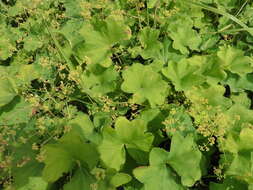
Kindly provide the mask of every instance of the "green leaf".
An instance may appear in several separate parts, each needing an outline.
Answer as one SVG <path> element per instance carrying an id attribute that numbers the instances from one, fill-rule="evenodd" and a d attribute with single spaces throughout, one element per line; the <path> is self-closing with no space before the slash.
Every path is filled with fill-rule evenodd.
<path id="1" fill-rule="evenodd" d="M 0 27 L 0 60 L 5 60 L 12 56 L 13 53 L 16 48 L 15 45 L 14 41 L 15 37 L 11 31 L 9 29 L 7 25 L 3 24 L 1 24 Z"/>
<path id="2" fill-rule="evenodd" d="M 251 101 L 248 97 L 247 93 L 245 92 L 241 92 L 243 93 L 239 93 L 235 95 L 233 95 L 235 94 L 231 95 L 231 98 L 234 103 L 242 105 L 249 109 L 250 109 L 251 103 Z"/>
<path id="3" fill-rule="evenodd" d="M 201 169 L 200 165 L 202 157 L 202 155 L 200 151 L 199 151 L 192 135 L 188 135 L 184 137 L 179 133 L 175 133 L 172 138 L 172 142 L 171 147 L 169 154 L 168 162 L 181 178 L 182 184 L 185 186 L 193 186 L 195 182 L 199 180 L 201 177 Z"/>
<path id="4" fill-rule="evenodd" d="M 117 136 L 116 131 L 110 128 L 106 128 L 103 132 L 103 139 L 102 143 L 99 147 L 100 156 L 102 161 L 104 162 L 107 167 L 112 168 L 113 168 L 118 171 L 119 170 L 120 170 L 123 165 L 124 164 L 126 159 L 125 157 L 126 153 L 125 151 L 124 144 L 119 140 Z"/>
<path id="5" fill-rule="evenodd" d="M 131 35 L 131 31 L 129 27 L 121 20 L 116 20 L 110 17 L 108 17 L 105 22 L 106 22 L 106 27 L 103 31 L 106 35 L 110 44 L 113 44 L 118 43 L 122 41 L 130 39 Z"/>
<path id="6" fill-rule="evenodd" d="M 169 79 L 173 82 L 177 91 L 187 90 L 191 88 L 193 86 L 198 85 L 204 82 L 205 81 L 204 77 L 198 74 L 197 72 L 199 68 L 198 66 L 191 65 L 187 62 L 188 61 L 184 59 L 177 63 L 173 62 L 169 62 L 167 67 L 162 70 L 163 74 Z"/>
<path id="7" fill-rule="evenodd" d="M 166 117 L 167 114 L 163 114 L 160 110 L 159 108 L 153 108 L 155 109 L 151 109 L 143 110 L 137 118 L 144 120 L 148 125 L 148 131 L 153 132 L 157 131 L 157 130 L 162 128 L 164 127 L 163 122 Z"/>
<path id="8" fill-rule="evenodd" d="M 240 152 L 251 151 L 253 150 L 253 130 L 248 128 L 243 128 L 240 133 L 239 136 L 234 136 L 231 134 L 229 134 L 225 141 L 223 145 L 222 145 L 224 150 L 232 153 L 237 154 Z"/>
<path id="9" fill-rule="evenodd" d="M 253 75 L 252 73 L 246 74 L 242 76 L 238 76 L 240 75 L 230 73 L 227 78 L 225 82 L 224 83 L 229 85 L 232 92 L 241 92 L 245 90 L 248 90 L 253 91 Z"/>
<path id="10" fill-rule="evenodd" d="M 221 144 L 223 151 L 225 151 L 237 154 L 239 149 L 238 143 L 235 139 L 232 134 L 228 134 L 225 141 Z"/>
<path id="11" fill-rule="evenodd" d="M 12 82 L 12 81 L 7 78 L 1 78 L 0 85 L 0 107 L 1 107 L 7 104 L 13 100 L 13 98 L 17 95 L 17 91 L 14 86 Z"/>
<path id="12" fill-rule="evenodd" d="M 5 60 L 11 56 L 14 50 L 14 47 L 8 39 L 6 39 L 0 38 L 0 60 Z"/>
<path id="13" fill-rule="evenodd" d="M 226 78 L 227 74 L 226 73 L 222 68 L 220 64 L 215 60 L 212 62 L 207 62 L 205 70 L 202 74 L 202 75 L 207 77 L 207 82 L 208 80 L 209 84 L 216 84 L 221 81 L 222 81 Z"/>
<path id="14" fill-rule="evenodd" d="M 134 176 L 141 182 L 144 184 L 144 189 L 147 190 L 167 190 L 169 186 L 169 188 L 175 190 L 183 190 L 184 188 L 179 184 L 174 176 L 175 175 L 171 169 L 167 166 L 166 165 L 166 161 L 168 157 L 168 152 L 162 149 L 157 148 L 153 148 L 151 152 L 150 153 L 150 166 L 136 168 L 133 172 Z"/>
<path id="15" fill-rule="evenodd" d="M 195 129 L 193 125 L 191 117 L 187 114 L 185 108 L 176 106 L 172 108 L 169 113 L 170 113 L 163 123 L 165 124 L 166 128 L 166 134 L 167 132 L 168 136 L 172 136 L 177 132 L 178 132 L 184 136 L 191 133 L 192 134 L 196 133 L 195 132 Z"/>
<path id="16" fill-rule="evenodd" d="M 169 154 L 168 152 L 163 149 L 159 148 L 153 148 L 150 153 L 149 160 L 151 166 L 160 166 L 166 164 L 168 160 Z"/>
<path id="17" fill-rule="evenodd" d="M 248 183 L 253 183 L 253 177 L 252 173 L 253 163 L 253 139 L 252 141 L 253 135 L 253 130 L 249 128 L 243 128 L 240 133 L 239 135 L 234 134 L 230 133 L 226 139 L 222 142 L 221 146 L 224 152 L 224 158 L 221 162 L 227 165 L 227 167 L 225 173 L 226 175 L 235 177 L 244 181 Z M 229 163 L 226 159 L 228 152 L 230 156 Z"/>
<path id="18" fill-rule="evenodd" d="M 230 71 L 239 75 L 243 75 L 249 73 L 251 73 L 253 70 L 251 64 L 252 64 L 252 60 L 247 56 L 244 56 L 244 51 L 237 49 L 233 47 L 229 46 L 230 47 L 223 47 L 218 51 L 217 55 L 219 58 L 219 60 L 224 68 L 225 69 Z"/>
<path id="19" fill-rule="evenodd" d="M 132 149 L 132 148 L 141 150 L 147 153 L 151 147 L 153 140 L 153 135 L 146 132 L 146 124 L 144 121 L 137 119 L 130 122 L 125 117 L 118 117 L 115 123 L 115 129 L 108 128 L 104 129 L 103 134 L 103 138 L 104 138 L 102 143 L 99 147 L 101 158 L 108 168 L 113 168 L 119 171 L 125 162 L 125 149 Z"/>
<path id="20" fill-rule="evenodd" d="M 192 101 L 198 104 L 201 101 L 199 100 L 203 100 L 207 101 L 208 104 L 212 106 L 217 106 L 223 109 L 227 109 L 232 106 L 232 102 L 230 99 L 223 96 L 225 93 L 225 89 L 223 86 L 217 85 L 213 85 L 211 86 L 207 86 L 196 88 L 193 89 L 185 92 L 186 96 Z"/>
<path id="21" fill-rule="evenodd" d="M 202 41 L 196 30 L 191 29 L 193 28 L 193 21 L 186 15 L 181 14 L 180 17 L 172 17 L 171 20 L 173 19 L 173 21 L 169 23 L 168 28 L 169 35 L 173 40 L 173 48 L 180 51 L 183 54 L 189 54 L 189 52 L 188 48 L 191 50 L 199 50 L 199 46 L 200 46 Z"/>
<path id="22" fill-rule="evenodd" d="M 160 53 L 161 47 L 162 49 L 162 44 L 158 41 L 159 33 L 160 33 L 159 30 L 156 30 L 148 27 L 144 27 L 140 32 L 139 36 L 138 36 L 142 46 L 144 49 L 140 52 L 141 56 L 145 59 L 152 58 L 157 58 Z"/>
<path id="23" fill-rule="evenodd" d="M 240 141 L 240 150 L 242 151 L 249 150 L 253 150 L 253 130 L 248 128 L 243 128 L 241 132 L 240 133 L 240 137 L 239 135 Z"/>
<path id="24" fill-rule="evenodd" d="M 30 86 L 31 82 L 32 81 L 40 77 L 41 73 L 41 69 L 40 71 L 36 68 L 35 64 L 28 64 L 26 63 L 27 61 L 24 55 L 20 55 L 16 57 L 15 57 L 11 65 L 7 67 L 5 66 L 1 66 L 0 71 L 1 72 L 0 77 L 2 77 L 9 81 L 11 83 L 9 88 L 18 87 L 16 88 L 26 87 Z M 17 89 L 14 90 L 17 92 Z"/>
<path id="25" fill-rule="evenodd" d="M 220 38 L 218 34 L 216 34 L 216 35 L 211 32 L 215 32 L 214 28 L 208 27 L 204 27 L 200 29 L 202 30 L 201 31 L 202 43 L 200 47 L 200 50 L 203 51 L 212 51 L 214 47 L 215 48 L 218 43 Z"/>
<path id="26" fill-rule="evenodd" d="M 130 29 L 121 21 L 117 21 L 110 18 L 107 18 L 103 24 L 102 31 L 96 30 L 97 27 L 90 24 L 86 23 L 80 31 L 80 34 L 84 37 L 85 41 L 85 45 L 81 44 L 82 45 L 77 48 L 77 54 L 81 60 L 85 60 L 87 56 L 91 61 L 93 63 L 98 63 L 108 58 L 111 53 L 111 47 L 115 44 L 128 39 L 130 38 Z"/>
<path id="27" fill-rule="evenodd" d="M 239 179 L 246 181 L 248 183 L 252 184 L 253 182 L 253 176 L 252 172 L 253 162 L 253 153 L 251 152 L 243 152 L 245 153 L 240 153 L 235 155 L 231 164 L 226 172 L 226 175 L 235 176 Z"/>
<path id="28" fill-rule="evenodd" d="M 80 134 L 80 131 L 73 128 L 70 132 L 66 133 L 63 137 L 58 140 L 60 141 L 54 144 L 49 144 L 42 148 L 45 155 L 45 167 L 43 171 L 43 178 L 49 182 L 53 182 L 60 178 L 63 174 L 71 171 L 75 164 L 80 163 L 84 167 L 90 169 L 94 168 L 98 161 L 98 154 L 95 147 L 90 143 L 86 143 L 82 137 L 82 134 Z"/>
<path id="29" fill-rule="evenodd" d="M 142 150 L 136 148 L 132 148 L 128 146 L 127 151 L 127 152 L 136 162 L 138 164 L 144 165 L 148 163 L 149 152 L 146 152 Z"/>
<path id="30" fill-rule="evenodd" d="M 39 36 L 35 35 L 31 35 L 27 36 L 24 40 L 24 49 L 28 51 L 34 51 L 43 46 L 43 42 L 42 42 L 40 38 L 39 40 Z"/>
<path id="31" fill-rule="evenodd" d="M 92 184 L 92 190 L 94 189 L 103 190 L 116 190 L 118 186 L 119 187 L 122 186 L 127 183 L 131 181 L 132 177 L 129 175 L 125 173 L 117 172 L 114 170 L 107 170 L 99 168 L 96 168 L 91 171 L 91 173 L 96 177 L 97 181 L 96 182 Z"/>
<path id="32" fill-rule="evenodd" d="M 93 63 L 97 63 L 102 61 L 107 58 L 110 54 L 110 50 L 111 44 L 109 44 L 107 40 L 99 32 L 94 30 L 94 28 L 90 25 L 86 24 L 84 28 L 80 31 L 81 35 L 85 38 L 85 42 L 84 46 L 83 44 L 78 45 L 76 49 L 77 56 L 82 60 L 88 59 L 85 57 L 88 57 L 91 61 Z"/>
<path id="33" fill-rule="evenodd" d="M 64 0 L 63 0 L 64 4 L 64 5 L 66 8 L 66 15 L 71 18 L 71 17 L 76 18 L 76 19 L 81 17 L 81 13 L 82 9 L 81 6 L 80 1 L 72 0 L 74 1 Z"/>
<path id="34" fill-rule="evenodd" d="M 57 144 L 63 148 L 71 155 L 72 159 L 73 160 L 79 162 L 84 166 L 90 169 L 93 169 L 96 165 L 98 161 L 99 157 L 95 144 L 91 143 L 92 142 L 87 142 L 87 139 L 84 139 L 82 135 L 78 129 L 74 128 L 72 128 L 72 130 L 64 135 L 60 140 L 59 138 L 59 143 Z"/>
<path id="35" fill-rule="evenodd" d="M 20 1 L 18 1 L 14 6 L 10 7 L 8 11 L 8 15 L 13 16 L 15 16 L 19 14 L 23 14 L 25 10 L 24 9 L 23 3 Z"/>
<path id="36" fill-rule="evenodd" d="M 79 190 L 92 190 L 91 183 L 92 185 L 95 181 L 94 177 L 89 174 L 85 169 L 86 168 L 79 168 L 75 173 L 74 175 L 68 183 L 64 185 L 64 190 L 74 190 L 72 189 Z"/>
<path id="37" fill-rule="evenodd" d="M 16 96 L 10 103 L 2 107 L 2 108 L 0 111 L 0 125 L 13 125 L 22 123 L 26 123 L 30 120 L 32 112 L 32 106 L 22 98 L 18 96 Z"/>
<path id="38" fill-rule="evenodd" d="M 209 84 L 213 84 L 215 85 L 219 82 L 224 80 L 225 79 L 227 75 L 223 68 L 221 63 L 216 59 L 219 59 L 215 56 L 211 55 L 209 56 L 194 56 L 192 57 L 187 59 L 189 65 L 197 66 L 199 68 L 197 72 L 197 73 L 202 75 L 203 78 L 204 76 L 206 80 Z"/>
<path id="39" fill-rule="evenodd" d="M 100 111 L 100 112 L 95 113 L 93 117 L 94 117 L 93 120 L 93 121 L 95 128 L 100 129 L 101 129 L 105 127 L 110 126 L 112 123 L 112 119 L 110 113 Z"/>
<path id="40" fill-rule="evenodd" d="M 121 86 L 121 89 L 125 92 L 129 93 L 133 93 L 133 98 L 131 101 L 134 103 L 142 104 L 145 100 L 148 100 L 151 106 L 151 107 L 155 107 L 156 105 L 160 105 L 164 103 L 165 99 L 168 94 L 169 89 L 167 83 L 162 79 L 161 75 L 153 71 L 151 67 L 142 65 L 140 64 L 135 64 L 123 71 L 123 77 L 124 81 Z M 146 79 L 148 78 L 149 80 Z"/>
<path id="41" fill-rule="evenodd" d="M 160 72 L 164 65 L 168 63 L 168 61 L 179 62 L 181 59 L 186 57 L 186 55 L 179 54 L 179 52 L 172 47 L 172 40 L 167 37 L 164 39 L 163 40 L 162 45 L 161 42 L 157 41 L 158 39 L 154 43 L 153 41 L 156 39 L 154 37 L 150 39 L 148 38 L 153 36 L 149 35 L 145 41 L 149 43 L 150 48 L 146 49 L 149 50 L 153 50 L 149 52 L 147 52 L 154 56 L 149 56 L 155 60 L 149 65 L 152 66 L 154 71 Z M 153 49 L 153 46 L 157 46 L 155 47 L 159 49 L 159 51 Z M 150 32 L 151 34 L 156 32 L 154 31 L 155 32 Z M 145 52 L 140 52 L 143 53 Z M 145 46 L 145 43 L 144 44 Z"/>
<path id="42" fill-rule="evenodd" d="M 75 47 L 78 43 L 80 43 L 83 39 L 81 35 L 80 33 L 79 35 L 79 30 L 80 30 L 84 22 L 78 19 L 72 19 L 74 20 L 70 20 L 63 25 L 60 30 L 57 30 L 55 31 L 61 34 L 65 37 L 69 44 L 71 48 Z"/>
<path id="43" fill-rule="evenodd" d="M 81 85 L 85 88 L 86 88 L 92 91 L 96 96 L 100 95 L 104 95 L 110 92 L 113 92 L 116 88 L 117 83 L 116 82 L 118 77 L 118 73 L 116 71 L 113 66 L 112 66 L 108 68 L 101 67 L 100 65 L 95 65 L 92 67 L 96 67 L 98 68 L 91 70 L 93 71 L 86 70 L 83 74 L 81 79 L 82 79 Z"/>
<path id="44" fill-rule="evenodd" d="M 34 180 L 39 182 L 41 184 L 41 188 L 47 186 L 47 183 L 43 180 L 41 179 L 41 175 L 43 167 L 43 164 L 36 162 L 38 161 L 32 160 L 31 160 L 22 167 L 17 167 L 13 168 L 12 173 L 13 171 L 14 185 L 17 189 L 22 189 L 26 187 L 28 187 L 32 190 L 33 189 L 29 187 L 36 185 L 34 183 Z M 27 152 L 26 154 L 22 154 L 26 156 L 27 156 Z M 35 156 L 35 154 L 34 154 L 30 157 Z M 27 148 L 25 149 L 29 148 L 31 147 L 25 147 Z M 22 151 L 24 152 L 24 150 Z M 19 159 L 18 161 L 20 161 Z"/>
<path id="45" fill-rule="evenodd" d="M 246 107 L 239 104 L 234 104 L 227 112 L 231 117 L 232 118 L 236 118 L 236 117 L 238 118 L 237 123 L 237 125 L 240 125 L 244 123 L 253 123 L 253 119 L 252 116 L 253 110 L 251 110 L 247 108 Z"/>
<path id="46" fill-rule="evenodd" d="M 63 174 L 68 172 L 73 168 L 74 164 L 71 154 L 67 151 L 59 144 L 53 145 L 54 144 L 50 145 L 46 145 L 43 150 L 45 153 L 45 157 L 44 164 L 45 162 L 45 167 L 42 174 L 44 179 L 49 182 L 53 182 L 60 178 Z"/>
<path id="47" fill-rule="evenodd" d="M 115 187 L 118 187 L 129 182 L 130 180 L 131 182 L 132 177 L 130 175 L 123 173 L 116 173 L 110 180 L 110 184 Z"/>
<path id="48" fill-rule="evenodd" d="M 98 144 L 100 141 L 100 136 L 96 133 L 95 132 L 95 128 L 93 124 L 88 115 L 81 112 L 78 112 L 77 116 L 75 118 L 70 121 L 69 120 L 69 125 L 70 125 L 78 130 L 84 139 L 87 139 L 96 144 Z"/>
<path id="49" fill-rule="evenodd" d="M 148 152 L 152 144 L 153 138 L 153 137 L 152 133 L 148 133 L 146 132 L 147 128 L 146 129 L 146 124 L 143 120 L 139 120 L 137 119 L 132 121 L 128 121 L 125 117 L 118 117 L 115 124 L 116 126 L 115 128 L 117 135 L 122 142 L 128 147 L 135 148 Z"/>
<path id="50" fill-rule="evenodd" d="M 17 74 L 18 84 L 21 84 L 30 85 L 31 81 L 36 79 L 39 78 L 39 72 L 38 72 L 33 64 L 29 64 L 31 65 L 23 65 L 19 67 L 19 70 Z"/>
<path id="51" fill-rule="evenodd" d="M 33 189 L 40 190 L 47 190 L 48 184 L 48 183 L 44 181 L 41 177 L 29 177 L 29 180 L 28 184 L 27 184 L 21 188 L 17 189 L 20 190 L 35 190 Z"/>

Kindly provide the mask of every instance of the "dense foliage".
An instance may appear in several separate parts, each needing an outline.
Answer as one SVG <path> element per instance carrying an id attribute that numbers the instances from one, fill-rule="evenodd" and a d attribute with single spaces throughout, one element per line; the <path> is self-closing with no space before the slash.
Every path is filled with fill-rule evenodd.
<path id="1" fill-rule="evenodd" d="M 16 0 L 0 0 L 0 171 L 0 189 L 9 190 L 166 190 L 253 190 L 253 185 L 253 34 L 253 2 L 248 0 Z"/>

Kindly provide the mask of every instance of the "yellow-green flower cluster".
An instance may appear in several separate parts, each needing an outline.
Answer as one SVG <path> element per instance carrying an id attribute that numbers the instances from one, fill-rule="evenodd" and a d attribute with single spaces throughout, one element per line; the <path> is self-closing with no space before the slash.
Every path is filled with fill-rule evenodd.
<path id="1" fill-rule="evenodd" d="M 223 138 L 226 134 L 227 130 L 230 128 L 233 123 L 233 120 L 224 112 L 222 110 L 219 106 L 212 106 L 208 104 L 208 100 L 203 98 L 200 98 L 198 104 L 197 102 L 193 103 L 188 112 L 194 119 L 194 123 L 197 127 L 197 132 L 199 133 L 208 139 L 209 145 L 214 145 L 215 143 L 215 138 Z"/>

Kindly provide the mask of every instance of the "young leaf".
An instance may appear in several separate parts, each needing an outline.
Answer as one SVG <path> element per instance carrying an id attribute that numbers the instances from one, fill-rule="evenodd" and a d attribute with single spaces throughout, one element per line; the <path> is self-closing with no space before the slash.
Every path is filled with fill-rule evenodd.
<path id="1" fill-rule="evenodd" d="M 116 88 L 116 82 L 118 77 L 118 73 L 115 70 L 113 66 L 112 66 L 108 68 L 101 67 L 101 66 L 97 64 L 97 68 L 96 71 L 92 71 L 86 70 L 83 74 L 81 79 L 82 79 L 81 85 L 91 90 L 94 94 L 95 95 L 104 95 L 110 92 L 113 92 Z"/>
<path id="2" fill-rule="evenodd" d="M 198 72 L 199 67 L 198 67 L 194 65 L 190 65 L 187 61 L 187 60 L 184 59 L 177 63 L 173 62 L 169 62 L 167 67 L 162 70 L 163 74 L 173 82 L 177 91 L 187 90 L 191 88 L 193 86 L 198 85 L 204 82 L 205 81 L 204 77 L 196 73 Z"/>
<path id="3" fill-rule="evenodd" d="M 130 175 L 123 173 L 116 173 L 110 180 L 110 184 L 115 187 L 118 187 L 129 182 L 130 180 L 131 182 L 132 177 Z"/>
<path id="4" fill-rule="evenodd" d="M 181 178 L 182 184 L 185 186 L 189 186 L 189 187 L 193 186 L 195 182 L 201 178 L 201 169 L 200 165 L 202 157 L 202 155 L 200 151 L 199 151 L 192 135 L 188 135 L 184 137 L 179 133 L 175 133 L 172 138 L 172 142 L 171 147 L 169 154 L 168 162 Z"/>
<path id="5" fill-rule="evenodd" d="M 129 93 L 133 93 L 133 97 L 132 102 L 135 103 L 141 104 L 146 100 L 148 100 L 151 106 L 151 107 L 155 107 L 156 105 L 160 105 L 164 103 L 165 99 L 168 94 L 169 89 L 167 83 L 162 79 L 161 75 L 153 71 L 151 67 L 142 65 L 140 64 L 135 64 L 123 71 L 123 77 L 124 81 L 122 85 L 121 84 L 121 89 L 125 92 Z"/>
<path id="6" fill-rule="evenodd" d="M 158 40 L 159 34 L 159 30 L 157 30 L 147 27 L 146 27 L 142 29 L 138 37 L 141 43 L 142 47 L 144 47 L 143 51 L 141 51 L 141 55 L 144 59 L 153 58 L 157 58 L 160 53 L 161 47 L 162 49 L 162 45 Z"/>
<path id="7" fill-rule="evenodd" d="M 168 152 L 162 149 L 157 148 L 153 148 L 151 152 L 150 153 L 150 166 L 136 168 L 133 172 L 134 176 L 141 182 L 144 184 L 144 189 L 147 190 L 167 190 L 169 186 L 169 188 L 175 190 L 184 190 L 183 186 L 179 185 L 175 178 L 173 171 L 167 166 L 166 165 L 166 161 L 168 158 Z"/>
<path id="8" fill-rule="evenodd" d="M 119 140 L 115 131 L 114 130 L 110 128 L 106 128 L 103 132 L 103 139 L 102 143 L 99 147 L 100 157 L 107 167 L 115 169 L 115 170 L 119 171 L 125 162 L 125 157 L 126 153 L 125 151 L 124 144 Z"/>
<path id="9" fill-rule="evenodd" d="M 39 39 L 39 36 L 35 35 L 31 35 L 27 36 L 24 40 L 24 49 L 28 51 L 34 51 L 43 46 L 43 42 Z"/>
<path id="10" fill-rule="evenodd" d="M 242 50 L 234 48 L 235 47 L 223 47 L 218 51 L 217 55 L 219 58 L 219 60 L 224 68 L 230 71 L 239 75 L 243 75 L 249 73 L 251 73 L 253 70 L 252 65 L 251 67 L 252 61 L 248 56 L 244 56 L 244 52 Z"/>
<path id="11" fill-rule="evenodd" d="M 198 34 L 193 28 L 193 21 L 187 16 L 183 16 L 183 14 L 179 16 L 181 17 L 177 17 L 175 18 L 173 17 L 175 20 L 168 25 L 168 29 L 169 35 L 173 40 L 173 47 L 178 50 L 183 54 L 189 54 L 189 52 L 188 48 L 192 50 L 199 50 L 199 46 L 200 46 L 202 41 L 200 36 Z"/>
<path id="12" fill-rule="evenodd" d="M 119 172 L 114 171 L 116 170 L 106 170 L 99 168 L 95 168 L 92 172 L 93 175 L 96 176 L 97 181 L 96 182 L 92 184 L 92 190 L 95 188 L 96 188 L 99 190 L 115 190 L 119 187 L 131 181 L 131 176 L 125 173 Z"/>
<path id="13" fill-rule="evenodd" d="M 17 94 L 17 92 L 15 88 L 10 80 L 5 78 L 1 78 L 0 85 L 0 107 L 1 107 L 9 103 Z"/>
<path id="14" fill-rule="evenodd" d="M 146 124 L 143 120 L 139 120 L 137 119 L 132 121 L 128 121 L 127 119 L 123 117 L 118 117 L 115 124 L 116 126 L 116 128 L 115 128 L 117 135 L 124 144 L 126 144 L 127 147 L 132 147 L 148 152 L 152 144 L 153 139 L 153 135 L 150 133 L 146 133 L 147 127 L 146 129 Z"/>
<path id="15" fill-rule="evenodd" d="M 189 59 L 189 62 L 192 64 L 198 64 L 200 67 L 201 72 L 202 76 L 205 76 L 206 80 L 209 84 L 213 84 L 215 85 L 220 82 L 227 78 L 227 74 L 222 66 L 222 64 L 216 59 L 219 59 L 215 56 L 211 55 L 209 56 L 195 56 Z"/>
<path id="16" fill-rule="evenodd" d="M 73 127 L 74 128 L 79 131 L 79 134 L 83 137 L 81 138 L 87 139 L 96 144 L 100 144 L 99 143 L 101 139 L 99 134 L 95 132 L 95 128 L 93 124 L 88 115 L 81 112 L 78 112 L 77 116 L 69 122 L 69 125 Z"/>

